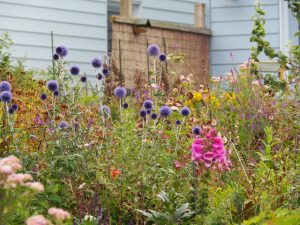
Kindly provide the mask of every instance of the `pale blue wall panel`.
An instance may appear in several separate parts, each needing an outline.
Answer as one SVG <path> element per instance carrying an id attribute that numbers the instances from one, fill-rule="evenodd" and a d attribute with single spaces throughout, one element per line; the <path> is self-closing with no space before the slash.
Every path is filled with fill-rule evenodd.
<path id="1" fill-rule="evenodd" d="M 211 0 L 211 4 L 212 8 L 213 8 L 222 7 L 220 8 L 229 7 L 235 7 L 252 6 L 254 4 L 255 0 Z M 271 5 L 278 5 L 278 0 L 263 0 L 263 4 L 264 6 Z"/>

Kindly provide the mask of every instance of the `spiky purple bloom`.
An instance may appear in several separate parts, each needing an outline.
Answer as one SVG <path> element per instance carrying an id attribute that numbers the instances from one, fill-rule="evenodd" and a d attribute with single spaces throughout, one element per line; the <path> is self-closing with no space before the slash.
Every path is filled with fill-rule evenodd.
<path id="1" fill-rule="evenodd" d="M 163 106 L 162 108 L 161 106 L 160 112 L 160 116 L 165 117 L 170 116 L 172 112 L 171 108 L 167 106 Z"/>
<path id="2" fill-rule="evenodd" d="M 43 101 L 47 99 L 47 95 L 44 93 L 43 92 L 40 96 L 41 100 L 43 100 Z"/>
<path id="3" fill-rule="evenodd" d="M 151 110 L 146 110 L 146 111 L 148 115 L 151 114 Z"/>
<path id="4" fill-rule="evenodd" d="M 82 83 L 85 83 L 87 81 L 87 77 L 86 76 L 82 76 L 80 79 Z"/>
<path id="5" fill-rule="evenodd" d="M 0 83 L 0 92 L 7 91 L 11 91 L 11 84 L 7 81 L 3 81 L 1 82 Z"/>
<path id="6" fill-rule="evenodd" d="M 100 108 L 100 112 L 102 112 L 102 109 L 104 113 L 108 115 L 112 114 L 111 113 L 111 111 L 109 107 L 105 105 L 103 105 L 101 110 L 101 106 Z"/>
<path id="7" fill-rule="evenodd" d="M 94 58 L 91 63 L 94 68 L 100 68 L 102 65 L 102 61 L 98 58 Z"/>
<path id="8" fill-rule="evenodd" d="M 146 117 L 147 113 L 146 110 L 141 110 L 140 113 L 139 113 L 142 118 Z"/>
<path id="9" fill-rule="evenodd" d="M 177 126 L 181 125 L 181 121 L 180 120 L 176 120 L 176 125 L 179 125 Z"/>
<path id="10" fill-rule="evenodd" d="M 61 121 L 59 125 L 58 126 L 59 128 L 64 129 L 68 127 L 70 125 L 65 121 Z"/>
<path id="11" fill-rule="evenodd" d="M 54 96 L 57 96 L 55 97 L 59 96 L 59 92 L 58 91 L 55 91 L 53 92 Z"/>
<path id="12" fill-rule="evenodd" d="M 147 52 L 149 56 L 156 57 L 160 55 L 160 48 L 159 46 L 155 44 L 152 44 L 148 46 Z"/>
<path id="13" fill-rule="evenodd" d="M 98 81 L 99 80 L 102 80 L 103 77 L 102 74 L 99 73 L 97 76 Z"/>
<path id="14" fill-rule="evenodd" d="M 114 91 L 114 95 L 118 98 L 120 99 L 125 97 L 127 93 L 126 89 L 123 87 L 119 87 L 121 86 L 117 87 L 116 87 Z"/>
<path id="15" fill-rule="evenodd" d="M 55 80 L 51 80 L 47 83 L 47 87 L 49 91 L 53 92 L 58 90 L 59 85 L 57 81 Z"/>
<path id="16" fill-rule="evenodd" d="M 201 133 L 201 128 L 198 126 L 194 126 L 192 130 L 192 133 L 196 135 L 200 135 Z"/>
<path id="17" fill-rule="evenodd" d="M 53 56 L 53 58 L 55 61 L 59 59 L 59 55 L 55 53 Z"/>
<path id="18" fill-rule="evenodd" d="M 108 68 L 104 68 L 102 71 L 103 75 L 105 76 L 109 75 L 109 71 Z"/>
<path id="19" fill-rule="evenodd" d="M 143 105 L 145 109 L 150 110 L 153 108 L 153 104 L 151 100 L 145 100 L 143 104 Z"/>
<path id="20" fill-rule="evenodd" d="M 64 46 L 60 46 L 56 48 L 56 52 L 58 56 L 59 55 L 61 57 L 66 57 L 68 55 L 68 51 L 66 47 Z"/>
<path id="21" fill-rule="evenodd" d="M 12 98 L 12 93 L 9 91 L 4 91 L 0 93 L 0 100 L 7 103 L 11 102 Z"/>
<path id="22" fill-rule="evenodd" d="M 180 112 L 182 116 L 186 116 L 185 117 L 189 115 L 191 112 L 189 108 L 187 107 L 183 107 Z"/>
<path id="23" fill-rule="evenodd" d="M 161 62 L 165 62 L 167 58 L 166 54 L 163 53 L 159 55 L 159 59 Z"/>
<path id="24" fill-rule="evenodd" d="M 126 109 L 129 107 L 129 106 L 127 102 L 126 101 L 123 105 L 123 108 Z"/>
<path id="25" fill-rule="evenodd" d="M 158 114 L 154 113 L 152 114 L 151 115 L 151 119 L 156 120 L 158 116 L 156 115 Z"/>
<path id="26" fill-rule="evenodd" d="M 11 104 L 11 108 L 15 111 L 18 110 L 18 105 L 17 104 L 13 104 L 12 106 Z"/>
<path id="27" fill-rule="evenodd" d="M 77 66 L 72 66 L 70 69 L 70 73 L 73 75 L 78 75 L 80 72 L 80 68 Z"/>

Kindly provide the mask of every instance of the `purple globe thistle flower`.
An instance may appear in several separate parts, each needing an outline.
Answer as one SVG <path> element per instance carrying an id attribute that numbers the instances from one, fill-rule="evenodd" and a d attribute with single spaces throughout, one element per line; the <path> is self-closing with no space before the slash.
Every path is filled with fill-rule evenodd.
<path id="1" fill-rule="evenodd" d="M 12 104 L 10 108 L 14 110 L 13 111 L 19 110 L 18 109 L 18 105 L 17 104 L 13 104 L 13 106 Z"/>
<path id="2" fill-rule="evenodd" d="M 149 44 L 147 51 L 149 56 L 155 57 L 159 56 L 160 52 L 160 48 L 159 46 L 155 44 L 151 44 L 150 46 Z"/>
<path id="3" fill-rule="evenodd" d="M 127 102 L 126 101 L 123 105 L 123 108 L 126 109 L 129 107 L 129 106 Z"/>
<path id="4" fill-rule="evenodd" d="M 41 100 L 43 100 L 43 101 L 47 99 L 47 95 L 44 93 L 43 92 L 40 96 Z"/>
<path id="5" fill-rule="evenodd" d="M 108 68 L 104 68 L 102 71 L 103 75 L 105 76 L 109 75 L 109 71 Z"/>
<path id="6" fill-rule="evenodd" d="M 151 114 L 151 110 L 146 110 L 146 111 L 148 115 Z"/>
<path id="7" fill-rule="evenodd" d="M 103 105 L 101 110 L 101 106 L 100 108 L 100 110 L 101 114 L 103 109 L 104 114 L 110 115 L 111 113 L 111 111 L 109 107 L 105 105 Z"/>
<path id="8" fill-rule="evenodd" d="M 201 133 L 201 128 L 198 126 L 194 126 L 192 130 L 192 133 L 196 135 L 200 135 Z"/>
<path id="9" fill-rule="evenodd" d="M 57 96 L 55 97 L 59 96 L 59 91 L 55 91 L 53 92 L 54 96 Z"/>
<path id="10" fill-rule="evenodd" d="M 56 62 L 59 58 L 59 55 L 55 53 L 53 56 L 53 58 Z"/>
<path id="11" fill-rule="evenodd" d="M 66 121 L 61 121 L 59 125 L 57 126 L 62 129 L 66 129 L 69 125 Z"/>
<path id="12" fill-rule="evenodd" d="M 80 72 L 80 68 L 77 66 L 72 66 L 70 69 L 70 73 L 73 75 L 78 75 Z"/>
<path id="13" fill-rule="evenodd" d="M 158 114 L 154 113 L 152 114 L 151 115 L 151 119 L 156 120 L 158 116 L 156 115 Z"/>
<path id="14" fill-rule="evenodd" d="M 160 114 L 163 118 L 164 117 L 170 116 L 172 112 L 171 108 L 167 106 L 163 106 L 163 108 L 162 106 L 160 110 Z"/>
<path id="15" fill-rule="evenodd" d="M 102 65 L 102 61 L 98 58 L 94 58 L 91 63 L 94 68 L 100 68 Z"/>
<path id="16" fill-rule="evenodd" d="M 85 83 L 87 81 L 87 77 L 86 76 L 82 76 L 80 79 L 82 83 Z"/>
<path id="17" fill-rule="evenodd" d="M 12 93 L 9 91 L 4 91 L 0 93 L 0 100 L 7 103 L 11 102 L 12 98 Z"/>
<path id="18" fill-rule="evenodd" d="M 120 99 L 125 97 L 127 93 L 126 89 L 123 87 L 119 87 L 121 86 L 117 87 L 116 87 L 114 91 L 114 95 L 118 98 Z"/>
<path id="19" fill-rule="evenodd" d="M 161 62 L 165 62 L 167 59 L 167 58 L 166 54 L 162 53 L 159 55 L 159 59 Z"/>
<path id="20" fill-rule="evenodd" d="M 99 80 L 102 80 L 103 77 L 102 74 L 99 73 L 97 76 L 98 81 Z"/>
<path id="21" fill-rule="evenodd" d="M 189 115 L 191 112 L 189 108 L 187 107 L 183 107 L 180 112 L 182 116 L 186 116 L 185 117 Z"/>
<path id="22" fill-rule="evenodd" d="M 14 110 L 10 107 L 8 110 L 9 115 L 10 114 L 14 114 L 15 110 Z"/>
<path id="23" fill-rule="evenodd" d="M 66 57 L 68 55 L 68 51 L 66 47 L 64 46 L 60 46 L 56 48 L 56 51 L 57 55 L 58 55 L 62 57 Z"/>
<path id="24" fill-rule="evenodd" d="M 176 125 L 179 125 L 177 126 L 181 125 L 181 121 L 180 120 L 176 120 Z"/>
<path id="25" fill-rule="evenodd" d="M 140 113 L 139 113 L 142 118 L 146 117 L 147 113 L 146 110 L 141 110 Z"/>
<path id="26" fill-rule="evenodd" d="M 153 104 L 151 100 L 145 100 L 143 104 L 144 108 L 147 110 L 151 110 L 153 108 Z"/>
<path id="27" fill-rule="evenodd" d="M 47 83 L 47 87 L 49 91 L 53 92 L 57 90 L 58 90 L 59 85 L 57 81 L 55 80 L 51 80 Z"/>
<path id="28" fill-rule="evenodd" d="M 11 91 L 11 84 L 7 81 L 3 81 L 1 82 L 0 83 L 0 92 L 7 91 Z"/>

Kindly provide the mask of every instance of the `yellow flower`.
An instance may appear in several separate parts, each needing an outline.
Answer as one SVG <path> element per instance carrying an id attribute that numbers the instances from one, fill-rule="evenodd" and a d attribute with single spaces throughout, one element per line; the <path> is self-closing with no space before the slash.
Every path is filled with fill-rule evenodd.
<path id="1" fill-rule="evenodd" d="M 202 99 L 202 94 L 200 92 L 197 92 L 193 93 L 193 100 L 196 101 L 201 101 Z"/>

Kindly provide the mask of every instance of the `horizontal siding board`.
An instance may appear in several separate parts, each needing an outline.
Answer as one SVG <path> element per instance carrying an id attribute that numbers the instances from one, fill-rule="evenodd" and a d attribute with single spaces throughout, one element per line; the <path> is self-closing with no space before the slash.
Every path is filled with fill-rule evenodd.
<path id="1" fill-rule="evenodd" d="M 19 30 L 31 32 L 40 31 L 38 32 L 49 33 L 52 31 L 60 35 L 70 35 L 84 37 L 102 38 L 106 38 L 106 27 L 101 28 L 95 27 L 87 27 L 83 25 L 67 24 L 57 22 L 38 21 L 40 20 L 25 19 L 8 17 L 4 17 L 0 16 L 0 29 L 7 30 Z M 105 18 L 104 16 L 99 18 L 99 20 L 104 20 Z"/>
<path id="2" fill-rule="evenodd" d="M 216 23 L 212 22 L 211 27 L 213 35 L 214 36 L 222 36 L 227 35 L 225 36 L 234 35 L 241 35 L 250 34 L 252 30 L 253 26 L 253 22 L 251 21 L 240 21 L 236 22 L 218 23 Z M 278 33 L 279 31 L 279 24 L 278 20 L 267 20 L 265 26 L 266 32 L 269 33 Z"/>
<path id="3" fill-rule="evenodd" d="M 67 48 L 82 50 L 89 50 L 96 51 L 105 49 L 106 45 L 106 39 L 92 39 L 77 37 L 68 37 L 56 35 L 54 33 L 54 46 L 65 45 L 69 47 Z M 31 33 L 16 31 L 8 31 L 9 35 L 13 42 L 20 45 L 33 45 L 40 46 L 47 47 L 51 46 L 51 36 L 49 32 L 49 34 Z M 0 30 L 0 34 L 1 33 L 5 32 L 5 30 Z"/>
<path id="4" fill-rule="evenodd" d="M 212 8 L 220 7 L 224 8 L 225 7 L 236 7 L 249 6 L 254 5 L 254 1 L 252 0 L 234 0 L 236 1 L 230 0 L 212 0 L 211 2 Z M 278 4 L 278 0 L 264 0 L 263 3 L 264 7 L 266 5 L 276 5 Z"/>
<path id="5" fill-rule="evenodd" d="M 12 16 L 20 18 L 35 19 L 35 20 L 52 21 L 56 22 L 65 23 L 78 24 L 88 26 L 104 27 L 106 21 L 100 20 L 98 16 L 105 17 L 105 14 L 95 14 L 76 12 L 72 12 L 68 11 L 62 12 L 54 9 L 46 8 L 38 9 L 34 7 L 30 6 L 26 6 L 3 3 L 0 2 L 0 15 L 5 16 Z"/>
<path id="6" fill-rule="evenodd" d="M 237 68 L 238 68 L 238 64 L 234 64 L 230 65 L 229 64 L 227 65 L 216 65 L 212 66 L 212 70 L 211 72 L 212 76 L 222 76 L 226 73 L 230 72 L 232 69 L 234 72 L 234 67 Z"/>
<path id="7" fill-rule="evenodd" d="M 249 6 L 251 7 L 231 8 L 223 8 L 211 9 L 211 18 L 212 22 L 216 22 L 219 21 L 223 22 L 228 21 L 236 21 L 247 20 L 251 20 L 251 17 L 255 14 L 255 10 L 253 6 Z M 277 19 L 279 14 L 279 10 L 278 5 L 274 5 L 270 6 L 266 6 L 262 9 L 267 13 L 264 17 L 266 19 Z"/>
<path id="8" fill-rule="evenodd" d="M 91 1 L 73 0 L 0 0 L 0 2 L 11 3 L 27 6 L 43 8 L 49 8 L 59 10 L 64 12 L 67 11 L 72 11 L 88 13 L 101 14 L 105 14 L 106 12 L 106 0 L 104 0 L 96 2 Z"/>
<path id="9" fill-rule="evenodd" d="M 213 37 L 212 40 L 212 50 L 226 50 L 245 49 L 250 49 L 251 46 L 255 44 L 253 43 L 251 43 L 250 40 L 250 35 L 246 35 L 244 36 L 238 36 L 218 37 Z M 271 46 L 274 47 L 279 47 L 280 44 L 279 39 L 279 35 L 277 34 L 269 34 L 268 36 L 267 34 L 266 40 L 269 41 Z"/>

